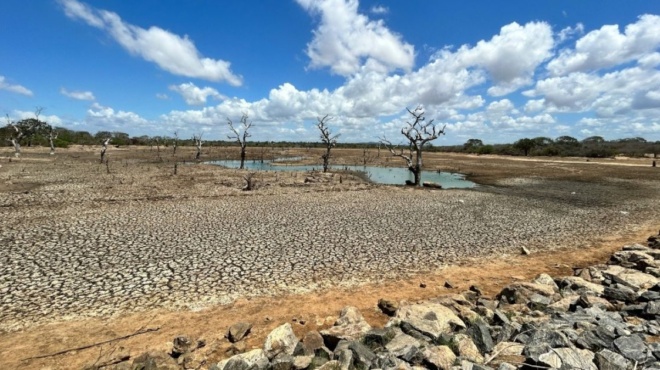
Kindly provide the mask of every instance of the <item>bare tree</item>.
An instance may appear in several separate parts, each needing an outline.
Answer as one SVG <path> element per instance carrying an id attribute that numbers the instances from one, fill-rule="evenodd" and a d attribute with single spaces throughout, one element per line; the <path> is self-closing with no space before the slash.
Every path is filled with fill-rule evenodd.
<path id="1" fill-rule="evenodd" d="M 245 191 L 249 191 L 254 190 L 255 186 L 255 182 L 254 177 L 256 174 L 256 172 L 251 172 L 244 176 L 243 177 L 246 182 L 246 185 L 244 186 L 242 190 Z"/>
<path id="2" fill-rule="evenodd" d="M 331 149 L 336 146 L 337 140 L 340 134 L 335 135 L 333 136 L 328 126 L 327 125 L 327 121 L 330 121 L 332 118 L 327 115 L 321 118 L 317 117 L 317 126 L 320 132 L 320 137 L 322 142 L 325 146 L 326 150 L 322 156 L 323 162 L 323 173 L 328 171 Z"/>
<path id="3" fill-rule="evenodd" d="M 58 132 L 56 131 L 55 131 L 54 127 L 50 126 L 50 128 L 48 136 L 50 148 L 50 155 L 54 155 L 55 153 L 55 149 L 54 140 L 56 140 L 58 136 Z"/>
<path id="4" fill-rule="evenodd" d="M 380 140 L 389 150 L 394 156 L 400 157 L 405 160 L 409 170 L 414 176 L 414 186 L 421 186 L 422 160 L 422 154 L 424 145 L 436 139 L 441 135 L 444 135 L 446 126 L 440 128 L 434 124 L 434 119 L 425 123 L 424 111 L 422 107 L 418 106 L 414 110 L 406 109 L 412 117 L 412 122 L 407 121 L 406 126 L 401 129 L 401 134 L 404 135 L 409 142 L 409 155 L 404 154 L 403 148 L 397 152 L 391 142 L 382 137 Z"/>
<path id="5" fill-rule="evenodd" d="M 104 161 L 107 149 L 107 146 L 111 140 L 111 139 L 109 136 L 102 141 L 101 157 L 100 162 L 101 163 L 105 162 Z"/>
<path id="6" fill-rule="evenodd" d="M 202 139 L 202 134 L 195 134 L 193 137 L 193 141 L 196 148 L 197 149 L 195 157 L 196 160 L 199 160 L 201 156 L 201 150 L 203 142 Z"/>
<path id="7" fill-rule="evenodd" d="M 21 151 L 20 141 L 24 134 L 23 133 L 21 129 L 11 121 L 8 114 L 6 115 L 7 125 L 7 126 L 12 127 L 14 130 L 16 134 L 7 140 L 11 142 L 14 147 L 15 153 L 15 157 L 20 157 Z"/>
<path id="8" fill-rule="evenodd" d="M 176 152 L 178 144 L 178 132 L 176 131 L 174 132 L 173 149 L 173 156 L 176 155 Z"/>
<path id="9" fill-rule="evenodd" d="M 244 169 L 244 164 L 246 153 L 247 138 L 251 136 L 248 131 L 252 125 L 252 121 L 248 121 L 248 114 L 244 112 L 240 120 L 241 124 L 242 133 L 234 127 L 233 122 L 227 117 L 227 122 L 230 128 L 234 135 L 228 135 L 229 140 L 235 140 L 239 145 L 241 149 L 240 158 L 240 169 Z"/>

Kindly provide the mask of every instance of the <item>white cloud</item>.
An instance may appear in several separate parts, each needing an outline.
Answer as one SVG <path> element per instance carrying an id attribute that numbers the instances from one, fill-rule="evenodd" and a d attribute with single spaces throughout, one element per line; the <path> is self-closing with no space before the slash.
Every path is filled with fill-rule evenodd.
<path id="1" fill-rule="evenodd" d="M 170 98 L 167 94 L 163 93 L 157 93 L 156 96 L 158 99 L 165 100 L 169 100 Z"/>
<path id="2" fill-rule="evenodd" d="M 387 72 L 398 69 L 409 71 L 414 66 L 415 51 L 412 45 L 404 42 L 400 35 L 394 33 L 387 28 L 383 21 L 372 21 L 367 16 L 358 13 L 358 0 L 295 0 L 311 14 L 320 14 L 321 18 L 320 24 L 314 32 L 314 38 L 307 46 L 307 54 L 311 60 L 310 67 L 315 68 L 329 67 L 333 73 L 345 76 L 353 75 L 362 69 L 372 71 Z"/>
<path id="3" fill-rule="evenodd" d="M 122 110 L 117 111 L 110 107 L 104 106 L 98 103 L 93 103 L 88 111 L 86 120 L 88 124 L 91 124 L 104 127 L 104 129 L 108 130 L 112 128 L 120 130 L 130 128 L 133 130 L 138 126 L 144 126 L 150 124 L 150 122 L 133 112 L 122 111 Z"/>
<path id="4" fill-rule="evenodd" d="M 481 40 L 473 47 L 465 45 L 458 49 L 453 58 L 464 67 L 477 66 L 485 69 L 493 80 L 494 85 L 488 89 L 489 95 L 500 96 L 508 94 L 522 87 L 533 83 L 534 72 L 539 65 L 551 57 L 554 44 L 552 30 L 549 24 L 542 22 L 531 22 L 522 26 L 514 22 L 501 28 L 500 33 L 488 41 Z"/>
<path id="5" fill-rule="evenodd" d="M 39 116 L 39 120 L 47 123 L 54 126 L 58 126 L 63 123 L 62 119 L 56 115 L 46 115 L 42 114 Z M 14 110 L 12 120 L 19 120 L 35 118 L 35 112 L 28 111 Z"/>
<path id="6" fill-rule="evenodd" d="M 60 93 L 66 96 L 77 100 L 93 101 L 96 99 L 95 98 L 92 92 L 88 91 L 69 91 L 65 88 L 61 88 Z"/>
<path id="7" fill-rule="evenodd" d="M 562 43 L 572 38 L 574 35 L 579 34 L 583 34 L 584 32 L 584 26 L 582 23 L 578 23 L 575 27 L 567 27 L 563 29 L 557 34 L 558 42 L 558 43 Z"/>
<path id="8" fill-rule="evenodd" d="M 559 56 L 548 64 L 547 68 L 555 76 L 565 75 L 572 72 L 586 72 L 614 66 L 640 58 L 655 51 L 660 45 L 660 16 L 647 14 L 640 17 L 637 22 L 626 26 L 623 34 L 619 32 L 619 25 L 606 25 L 597 30 L 591 31 L 576 42 L 575 49 L 563 50 Z"/>
<path id="9" fill-rule="evenodd" d="M 5 77 L 0 75 L 0 90 L 5 90 L 11 92 L 20 94 L 28 96 L 33 96 L 33 92 L 22 85 L 14 84 L 7 83 Z"/>
<path id="10" fill-rule="evenodd" d="M 169 86 L 169 90 L 179 93 L 184 99 L 187 104 L 192 105 L 204 105 L 209 97 L 213 98 L 217 100 L 223 100 L 227 98 L 215 89 L 210 87 L 199 88 L 191 82 L 178 85 L 173 85 Z"/>
<path id="11" fill-rule="evenodd" d="M 60 0 L 66 15 L 73 19 L 79 19 L 91 26 L 104 30 L 124 48 L 132 54 L 139 56 L 148 61 L 156 63 L 162 69 L 176 75 L 203 79 L 213 81 L 225 81 L 231 85 L 238 86 L 242 84 L 242 77 L 231 73 L 230 62 L 203 57 L 187 35 L 180 36 L 155 26 L 146 29 L 126 23 L 115 13 L 104 10 L 98 10 L 76 0 Z"/>
<path id="12" fill-rule="evenodd" d="M 380 15 L 389 13 L 389 8 L 385 6 L 381 5 L 376 5 L 371 7 L 370 12 L 374 14 Z"/>

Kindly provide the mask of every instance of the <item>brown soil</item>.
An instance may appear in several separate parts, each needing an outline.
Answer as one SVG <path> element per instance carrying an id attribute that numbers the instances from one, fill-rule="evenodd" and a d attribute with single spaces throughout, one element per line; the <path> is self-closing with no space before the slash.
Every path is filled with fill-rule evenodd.
<path id="1" fill-rule="evenodd" d="M 476 259 L 437 272 L 399 281 L 389 281 L 346 289 L 335 289 L 309 294 L 239 300 L 232 304 L 196 312 L 184 311 L 175 312 L 163 311 L 141 312 L 114 318 L 101 318 L 59 322 L 10 333 L 0 333 L 0 369 L 77 369 L 114 353 L 121 352 L 135 356 L 149 349 L 167 350 L 174 336 L 183 334 L 206 339 L 210 363 L 226 357 L 225 350 L 231 345 L 223 337 L 229 325 L 239 321 L 252 322 L 254 326 L 247 340 L 247 349 L 261 346 L 266 335 L 279 324 L 290 321 L 298 335 L 330 326 L 341 308 L 347 305 L 357 306 L 368 321 L 375 326 L 383 325 L 389 319 L 375 307 L 379 298 L 414 301 L 465 290 L 471 285 L 478 285 L 485 294 L 493 296 L 508 282 L 530 279 L 540 273 L 555 275 L 571 275 L 573 267 L 582 267 L 607 261 L 611 253 L 625 244 L 644 241 L 648 235 L 657 233 L 658 220 L 649 220 L 646 224 L 636 226 L 627 234 L 600 236 L 600 242 L 578 248 L 561 248 L 548 252 L 539 252 L 526 256 L 503 256 L 486 260 Z M 460 171 L 483 183 L 494 183 L 504 178 L 534 176 L 591 182 L 611 177 L 627 179 L 658 179 L 660 172 L 646 164 L 650 160 L 607 160 L 587 162 L 581 159 L 559 160 L 525 160 L 487 156 L 480 157 L 449 154 L 432 154 L 427 157 L 426 168 Z M 99 346 L 40 359 L 27 359 L 104 341 L 132 333 L 143 327 L 160 327 L 158 331 Z M 156 150 L 141 149 L 141 153 L 109 150 L 112 160 L 118 163 L 124 158 L 154 158 Z M 337 163 L 362 164 L 363 150 L 337 150 Z M 40 185 L 38 180 L 0 184 L 0 193 L 26 191 Z M 63 151 L 68 160 L 92 162 L 96 157 L 96 149 Z M 35 150 L 35 160 L 24 155 L 22 165 L 47 166 L 49 160 L 46 149 Z M 398 159 L 386 159 L 384 150 L 378 158 L 375 149 L 369 153 L 370 161 L 388 165 L 402 165 Z M 212 148 L 210 156 L 223 159 L 234 155 L 235 149 Z M 315 155 L 315 151 L 300 149 L 286 151 L 286 155 Z M 163 162 L 153 161 L 153 166 L 170 169 L 172 162 L 169 158 Z M 451 281 L 455 288 L 450 290 L 443 287 L 444 281 Z M 190 158 L 191 150 L 185 147 L 181 155 Z M 5 166 L 10 155 L 7 150 L 1 164 Z M 601 163 L 625 164 L 621 166 L 601 165 Z M 426 288 L 420 288 L 420 282 L 425 282 Z"/>

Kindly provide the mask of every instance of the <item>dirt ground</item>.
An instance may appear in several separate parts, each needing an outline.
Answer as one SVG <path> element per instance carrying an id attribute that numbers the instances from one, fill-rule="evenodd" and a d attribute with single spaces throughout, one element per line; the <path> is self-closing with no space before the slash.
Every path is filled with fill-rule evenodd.
<path id="1" fill-rule="evenodd" d="M 247 349 L 260 347 L 267 334 L 275 327 L 289 321 L 298 335 L 332 325 L 341 308 L 347 305 L 357 306 L 372 325 L 383 325 L 388 319 L 375 307 L 379 298 L 414 301 L 461 291 L 476 283 L 487 295 L 495 295 L 508 282 L 530 279 L 540 273 L 555 275 L 571 275 L 573 268 L 606 262 L 610 254 L 624 245 L 644 241 L 647 236 L 658 233 L 660 219 L 649 219 L 629 227 L 626 233 L 591 236 L 597 241 L 586 245 L 558 248 L 549 252 L 540 251 L 528 256 L 511 255 L 469 260 L 428 274 L 350 288 L 332 289 L 305 294 L 240 299 L 231 304 L 198 311 L 171 311 L 159 310 L 128 314 L 118 317 L 62 321 L 18 331 L 0 333 L 0 369 L 77 369 L 123 352 L 135 356 L 149 349 L 167 350 L 173 338 L 182 334 L 205 339 L 209 364 L 224 358 L 230 345 L 223 336 L 230 325 L 240 320 L 255 324 L 246 343 Z M 137 168 L 151 180 L 158 179 L 155 189 L 147 190 L 133 186 L 134 190 L 105 190 L 117 198 L 143 196 L 156 198 L 161 190 L 171 193 L 184 192 L 189 197 L 201 196 L 218 182 L 215 169 L 208 166 L 186 167 L 182 162 L 192 162 L 193 148 L 180 148 L 175 158 L 169 148 L 129 148 L 110 148 L 108 152 L 110 160 L 109 169 L 97 163 L 99 147 L 61 149 L 55 158 L 48 156 L 46 148 L 26 148 L 20 160 L 13 159 L 9 149 L 0 152 L 0 175 L 10 167 L 18 165 L 33 175 L 25 178 L 13 177 L 0 183 L 0 197 L 30 191 L 50 181 L 81 181 L 113 174 L 113 181 L 125 181 L 129 172 Z M 461 172 L 480 184 L 499 185 L 508 179 L 524 177 L 597 183 L 611 179 L 660 181 L 660 170 L 650 167 L 651 159 L 623 159 L 587 160 L 579 158 L 513 158 L 432 153 L 425 157 L 425 169 Z M 392 158 L 382 149 L 380 156 L 375 149 L 367 152 L 360 150 L 334 150 L 336 164 L 402 165 L 400 158 Z M 252 159 L 303 155 L 310 158 L 318 158 L 321 151 L 301 148 L 266 150 L 262 153 L 257 147 L 251 154 Z M 89 173 L 70 180 L 46 176 L 56 164 L 89 168 Z M 234 189 L 218 195 L 239 194 L 245 172 L 233 170 L 222 170 L 224 184 Z M 127 339 L 59 355 L 46 356 L 61 351 L 114 339 L 148 327 L 158 330 Z M 203 160 L 237 158 L 237 148 L 206 148 Z M 289 182 L 291 187 L 280 187 L 278 191 L 301 191 L 294 185 L 304 180 L 305 173 L 289 177 L 261 178 L 261 182 Z M 359 179 L 347 175 L 341 185 L 346 191 L 368 191 L 371 185 L 365 184 Z M 172 175 L 175 161 L 181 163 L 179 169 L 186 177 Z M 456 288 L 443 288 L 444 281 L 450 281 Z M 329 185 L 316 187 L 312 191 L 325 191 Z M 195 189 L 191 189 L 189 177 L 194 177 Z M 67 207 L 63 201 L 52 206 Z M 276 191 L 267 188 L 261 191 Z"/>

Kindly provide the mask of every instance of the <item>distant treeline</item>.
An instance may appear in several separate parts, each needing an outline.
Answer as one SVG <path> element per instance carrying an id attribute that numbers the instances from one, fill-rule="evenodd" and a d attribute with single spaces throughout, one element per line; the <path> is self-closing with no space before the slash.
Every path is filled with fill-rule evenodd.
<path id="1" fill-rule="evenodd" d="M 570 136 L 562 136 L 555 139 L 546 137 L 524 138 L 510 144 L 485 144 L 481 139 L 470 139 L 462 145 L 444 146 L 436 146 L 428 145 L 427 151 L 520 156 L 573 156 L 599 158 L 613 157 L 617 155 L 640 157 L 647 155 L 656 156 L 660 151 L 660 141 L 648 141 L 641 137 L 607 140 L 600 136 L 594 136 L 579 140 Z M 86 131 L 79 131 L 58 127 L 52 127 L 44 122 L 26 119 L 13 124 L 22 129 L 23 135 L 20 140 L 22 146 L 48 146 L 48 134 L 52 131 L 57 133 L 57 138 L 54 142 L 56 147 L 67 147 L 71 145 L 98 145 L 107 138 L 111 138 L 110 144 L 117 146 L 139 145 L 144 146 L 171 146 L 176 141 L 178 146 L 194 146 L 193 139 L 173 136 L 134 136 L 121 132 L 100 131 L 93 134 Z M 324 147 L 321 142 L 304 142 L 278 141 L 258 142 L 248 142 L 251 147 L 302 147 L 309 148 Z M 337 148 L 387 148 L 377 142 L 365 143 L 344 143 L 338 142 Z M 15 137 L 15 129 L 8 125 L 0 128 L 0 140 L 10 146 L 9 139 Z M 204 146 L 234 146 L 236 142 L 223 140 L 204 140 Z"/>

